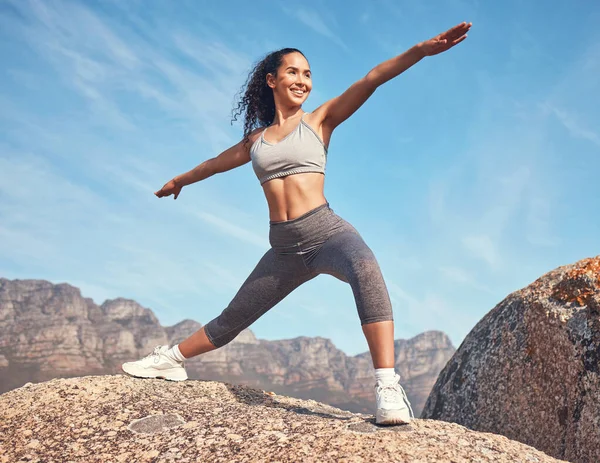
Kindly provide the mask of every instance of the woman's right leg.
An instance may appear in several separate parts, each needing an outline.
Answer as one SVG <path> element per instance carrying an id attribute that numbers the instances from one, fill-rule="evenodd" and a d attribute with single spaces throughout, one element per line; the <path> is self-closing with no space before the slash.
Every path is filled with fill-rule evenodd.
<path id="1" fill-rule="evenodd" d="M 204 326 L 180 343 L 178 345 L 179 350 L 186 359 L 217 349 L 210 341 L 205 332 L 205 328 Z"/>
<path id="2" fill-rule="evenodd" d="M 195 333 L 179 344 L 179 350 L 186 359 L 223 346 L 231 341 L 242 331 L 282 300 L 300 285 L 313 278 L 317 275 L 310 274 L 304 265 L 300 256 L 290 255 L 280 255 L 271 248 L 264 255 L 228 305 L 219 316 L 212 320 Z"/>

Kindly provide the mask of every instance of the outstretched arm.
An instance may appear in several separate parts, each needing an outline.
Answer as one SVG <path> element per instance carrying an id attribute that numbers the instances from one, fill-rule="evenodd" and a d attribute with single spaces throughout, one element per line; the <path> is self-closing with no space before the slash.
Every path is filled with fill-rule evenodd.
<path id="1" fill-rule="evenodd" d="M 352 85 L 341 95 L 328 101 L 315 110 L 313 114 L 319 118 L 325 130 L 330 132 L 355 112 L 374 92 L 380 85 L 397 76 L 425 57 L 438 54 L 451 48 L 464 40 L 467 36 L 466 34 L 472 24 L 463 22 L 447 31 L 414 46 L 405 52 L 376 66 L 364 77 Z"/>
<path id="2" fill-rule="evenodd" d="M 251 132 L 248 137 L 250 143 L 246 143 L 242 140 L 213 158 L 206 160 L 191 170 L 175 177 L 164 185 L 161 189 L 154 193 L 159 198 L 173 194 L 175 200 L 179 195 L 182 188 L 187 185 L 203 180 L 216 174 L 225 172 L 241 166 L 251 161 L 250 154 L 250 147 L 265 127 L 261 127 Z"/>

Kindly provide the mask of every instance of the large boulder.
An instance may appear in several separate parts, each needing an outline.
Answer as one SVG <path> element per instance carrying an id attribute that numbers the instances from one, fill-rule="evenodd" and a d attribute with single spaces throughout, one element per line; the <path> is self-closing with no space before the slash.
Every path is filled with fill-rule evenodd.
<path id="1" fill-rule="evenodd" d="M 600 462 L 600 255 L 551 271 L 520 291 L 514 292 L 489 312 L 470 332 L 441 372 L 426 402 L 421 418 L 430 418 L 457 423 L 474 430 L 496 433 L 532 446 L 552 456 L 574 462 Z"/>

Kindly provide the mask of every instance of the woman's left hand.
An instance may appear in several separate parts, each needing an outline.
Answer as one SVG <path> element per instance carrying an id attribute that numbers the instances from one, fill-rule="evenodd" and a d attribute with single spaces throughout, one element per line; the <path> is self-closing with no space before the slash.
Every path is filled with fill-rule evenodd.
<path id="1" fill-rule="evenodd" d="M 419 45 L 425 56 L 431 56 L 446 51 L 461 42 L 468 36 L 466 34 L 472 24 L 464 22 L 440 34 L 433 38 L 420 43 Z"/>

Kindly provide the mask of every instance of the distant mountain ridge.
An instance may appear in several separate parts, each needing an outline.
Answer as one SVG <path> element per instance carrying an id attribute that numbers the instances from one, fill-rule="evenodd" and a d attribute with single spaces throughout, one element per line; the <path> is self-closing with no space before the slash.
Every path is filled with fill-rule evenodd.
<path id="1" fill-rule="evenodd" d="M 188 319 L 169 327 L 162 327 L 153 312 L 132 300 L 120 298 L 109 300 L 98 306 L 89 298 L 82 297 L 80 290 L 66 283 L 56 284 L 42 280 L 10 280 L 0 277 L 0 394 L 29 382 L 42 382 L 53 378 L 92 375 L 121 374 L 120 365 L 124 362 L 138 359 L 151 352 L 155 345 L 178 343 L 201 327 L 200 323 Z M 349 357 L 328 339 L 320 337 L 302 337 L 273 341 L 257 339 L 248 328 L 228 345 L 186 361 L 186 366 L 190 379 L 215 380 L 247 385 L 299 398 L 312 399 L 355 412 L 373 413 L 374 404 L 374 373 L 369 352 Z M 400 339 L 395 341 L 397 371 L 401 376 L 401 382 L 411 402 L 415 416 L 419 415 L 439 373 L 456 350 L 447 335 L 440 331 L 427 331 L 408 340 Z"/>

